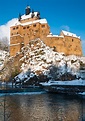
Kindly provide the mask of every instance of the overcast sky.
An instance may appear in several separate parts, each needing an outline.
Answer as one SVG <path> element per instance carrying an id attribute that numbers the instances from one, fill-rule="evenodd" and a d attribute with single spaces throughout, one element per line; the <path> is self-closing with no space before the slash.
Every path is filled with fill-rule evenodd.
<path id="1" fill-rule="evenodd" d="M 85 0 L 0 0 L 0 37 L 3 37 L 5 33 L 9 38 L 9 28 L 11 24 L 15 21 L 19 14 L 19 13 L 24 14 L 25 10 L 25 7 L 28 5 L 30 5 L 31 9 L 33 9 L 35 11 L 39 11 L 41 14 L 41 18 L 46 18 L 50 27 L 51 30 L 53 34 L 59 34 L 62 29 L 65 30 L 75 33 L 79 36 L 80 36 L 83 44 L 82 44 L 84 56 L 85 54 Z"/>

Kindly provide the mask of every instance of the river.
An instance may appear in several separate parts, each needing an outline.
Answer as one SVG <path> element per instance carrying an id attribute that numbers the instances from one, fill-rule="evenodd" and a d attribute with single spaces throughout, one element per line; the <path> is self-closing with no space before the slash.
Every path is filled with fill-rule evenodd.
<path id="1" fill-rule="evenodd" d="M 46 93 L 45 91 L 38 91 L 38 90 L 36 91 L 17 93 L 0 94 L 0 121 L 85 121 L 85 100 L 84 96 L 71 95 L 61 94 Z"/>

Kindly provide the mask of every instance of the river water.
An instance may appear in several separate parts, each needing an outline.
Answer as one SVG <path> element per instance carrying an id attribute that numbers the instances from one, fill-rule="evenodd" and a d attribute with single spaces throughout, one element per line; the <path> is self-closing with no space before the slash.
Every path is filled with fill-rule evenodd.
<path id="1" fill-rule="evenodd" d="M 35 91 L 19 93 L 14 93 L 4 94 L 0 94 L 0 121 L 85 121 L 85 100 L 84 96 L 80 96 L 61 94 L 57 94 L 47 93 L 43 91 L 38 91 L 39 90 Z"/>

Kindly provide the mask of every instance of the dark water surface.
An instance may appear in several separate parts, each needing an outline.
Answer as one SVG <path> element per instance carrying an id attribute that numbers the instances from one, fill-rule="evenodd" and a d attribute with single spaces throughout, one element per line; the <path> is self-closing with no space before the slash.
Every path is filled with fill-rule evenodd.
<path id="1" fill-rule="evenodd" d="M 34 91 L 35 92 L 26 92 L 14 94 L 8 94 L 4 95 L 0 94 L 0 121 L 85 121 L 85 99 L 83 95 L 82 97 L 78 96 L 66 95 L 58 94 L 46 93 L 43 91 L 38 92 Z"/>

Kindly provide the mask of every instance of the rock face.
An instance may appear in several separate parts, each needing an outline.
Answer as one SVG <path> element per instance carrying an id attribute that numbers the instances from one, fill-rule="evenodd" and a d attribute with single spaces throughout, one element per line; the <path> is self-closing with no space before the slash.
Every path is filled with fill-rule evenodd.
<path id="1" fill-rule="evenodd" d="M 1 80 L 6 80 L 4 81 L 10 80 L 14 77 L 15 77 L 14 79 L 18 84 L 19 82 L 25 85 L 29 84 L 33 84 L 37 85 L 39 82 L 40 81 L 47 81 L 51 79 L 52 80 L 70 80 L 78 78 L 80 78 L 80 67 L 85 64 L 85 58 L 83 57 L 78 57 L 73 55 L 67 56 L 64 55 L 64 53 L 59 53 L 54 51 L 54 48 L 51 48 L 45 45 L 44 42 L 39 39 L 34 39 L 36 40 L 31 40 L 28 45 L 22 48 L 20 53 L 17 53 L 16 56 L 12 57 L 9 58 L 5 63 L 1 72 Z"/>
<path id="2" fill-rule="evenodd" d="M 18 54 L 14 57 L 10 57 L 12 58 L 8 57 L 9 58 L 5 59 L 4 63 L 1 68 L 0 71 L 0 80 L 3 81 L 9 81 L 10 80 L 15 76 L 20 73 L 20 69 L 21 63 L 20 64 L 19 60 L 21 56 L 21 54 Z"/>

